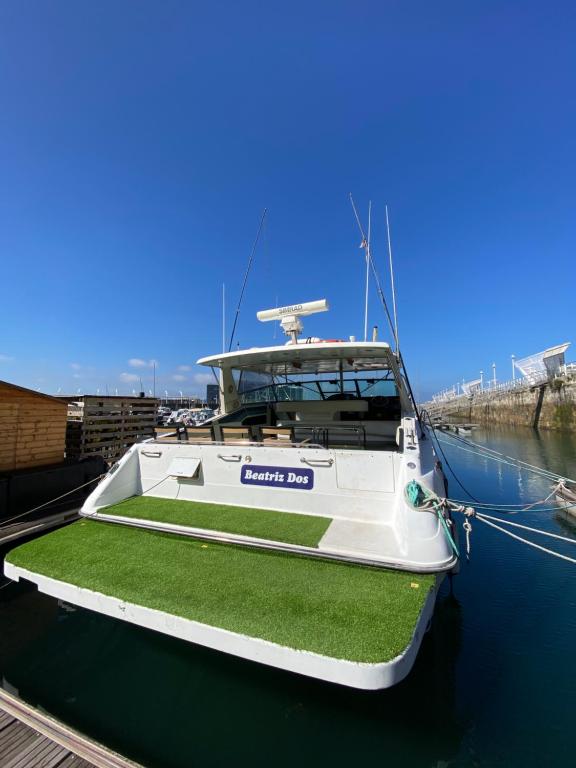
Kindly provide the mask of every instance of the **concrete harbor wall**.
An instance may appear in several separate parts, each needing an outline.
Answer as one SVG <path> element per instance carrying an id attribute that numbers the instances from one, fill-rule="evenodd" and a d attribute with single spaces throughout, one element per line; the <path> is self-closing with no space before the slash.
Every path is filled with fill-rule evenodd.
<path id="1" fill-rule="evenodd" d="M 485 424 L 507 425 L 571 431 L 576 431 L 576 381 L 563 381 L 557 379 L 551 382 L 516 390 L 491 393 L 489 397 L 485 392 L 478 395 L 462 396 L 438 405 L 426 404 L 431 415 L 452 421 Z"/>

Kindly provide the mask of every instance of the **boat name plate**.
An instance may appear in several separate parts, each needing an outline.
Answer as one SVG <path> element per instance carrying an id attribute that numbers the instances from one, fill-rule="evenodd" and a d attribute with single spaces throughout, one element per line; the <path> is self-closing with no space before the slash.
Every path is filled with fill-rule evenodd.
<path id="1" fill-rule="evenodd" d="M 248 465 L 244 464 L 241 468 L 241 474 L 240 479 L 242 484 L 268 486 L 308 490 L 312 490 L 314 483 L 314 470 L 292 467 Z"/>

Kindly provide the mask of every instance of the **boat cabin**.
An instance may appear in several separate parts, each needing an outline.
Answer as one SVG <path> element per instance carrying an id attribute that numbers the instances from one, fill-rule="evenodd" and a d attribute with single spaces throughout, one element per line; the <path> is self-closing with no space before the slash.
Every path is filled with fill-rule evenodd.
<path id="1" fill-rule="evenodd" d="M 325 342 L 317 341 L 241 351 L 204 358 L 197 362 L 211 367 L 220 383 L 222 413 L 210 422 L 216 440 L 223 440 L 234 429 L 245 438 L 258 442 L 278 440 L 282 444 L 314 443 L 326 448 L 397 450 L 402 439 L 401 420 L 403 416 L 413 416 L 414 412 L 395 356 L 386 342 L 348 342 L 332 340 Z M 195 439 L 192 431 L 188 439 Z"/>

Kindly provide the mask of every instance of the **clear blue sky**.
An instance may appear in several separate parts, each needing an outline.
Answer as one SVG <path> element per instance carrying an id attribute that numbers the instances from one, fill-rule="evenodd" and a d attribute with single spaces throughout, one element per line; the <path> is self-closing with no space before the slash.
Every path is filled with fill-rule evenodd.
<path id="1" fill-rule="evenodd" d="M 385 276 L 384 204 L 389 204 L 397 277 L 401 341 L 410 373 L 421 396 L 488 369 L 495 360 L 499 379 L 510 378 L 510 353 L 521 356 L 576 337 L 574 300 L 576 227 L 576 8 L 572 2 L 278 2 L 82 2 L 9 0 L 0 4 L 0 241 L 1 274 L 0 378 L 47 391 L 127 391 L 151 386 L 149 361 L 158 360 L 158 389 L 198 391 L 205 381 L 194 360 L 221 349 L 221 282 L 226 282 L 230 319 L 262 208 L 269 207 L 269 218 L 242 309 L 237 339 L 243 347 L 273 342 L 273 326 L 255 321 L 258 308 L 327 297 L 333 311 L 307 320 L 306 332 L 327 337 L 363 335 L 363 261 L 347 194 L 352 191 L 365 215 L 369 198 L 373 201 L 373 253 Z M 385 324 L 373 291 L 369 323 Z"/>

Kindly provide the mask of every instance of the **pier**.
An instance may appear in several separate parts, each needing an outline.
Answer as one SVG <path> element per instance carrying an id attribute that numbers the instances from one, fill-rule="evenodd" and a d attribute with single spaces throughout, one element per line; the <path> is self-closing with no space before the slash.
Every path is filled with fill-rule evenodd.
<path id="1" fill-rule="evenodd" d="M 4 768 L 142 768 L 136 763 L 132 762 L 43 713 L 4 690 L 0 689 L 0 765 Z"/>
<path id="2" fill-rule="evenodd" d="M 446 423 L 462 425 L 461 422 L 488 425 L 503 425 L 576 431 L 576 364 L 565 364 L 564 353 L 569 344 L 563 344 L 523 359 L 514 361 L 514 366 L 522 375 L 509 381 L 497 382 L 495 378 L 490 382 L 486 382 L 481 378 L 438 393 L 429 402 L 421 404 L 434 423 Z"/>

